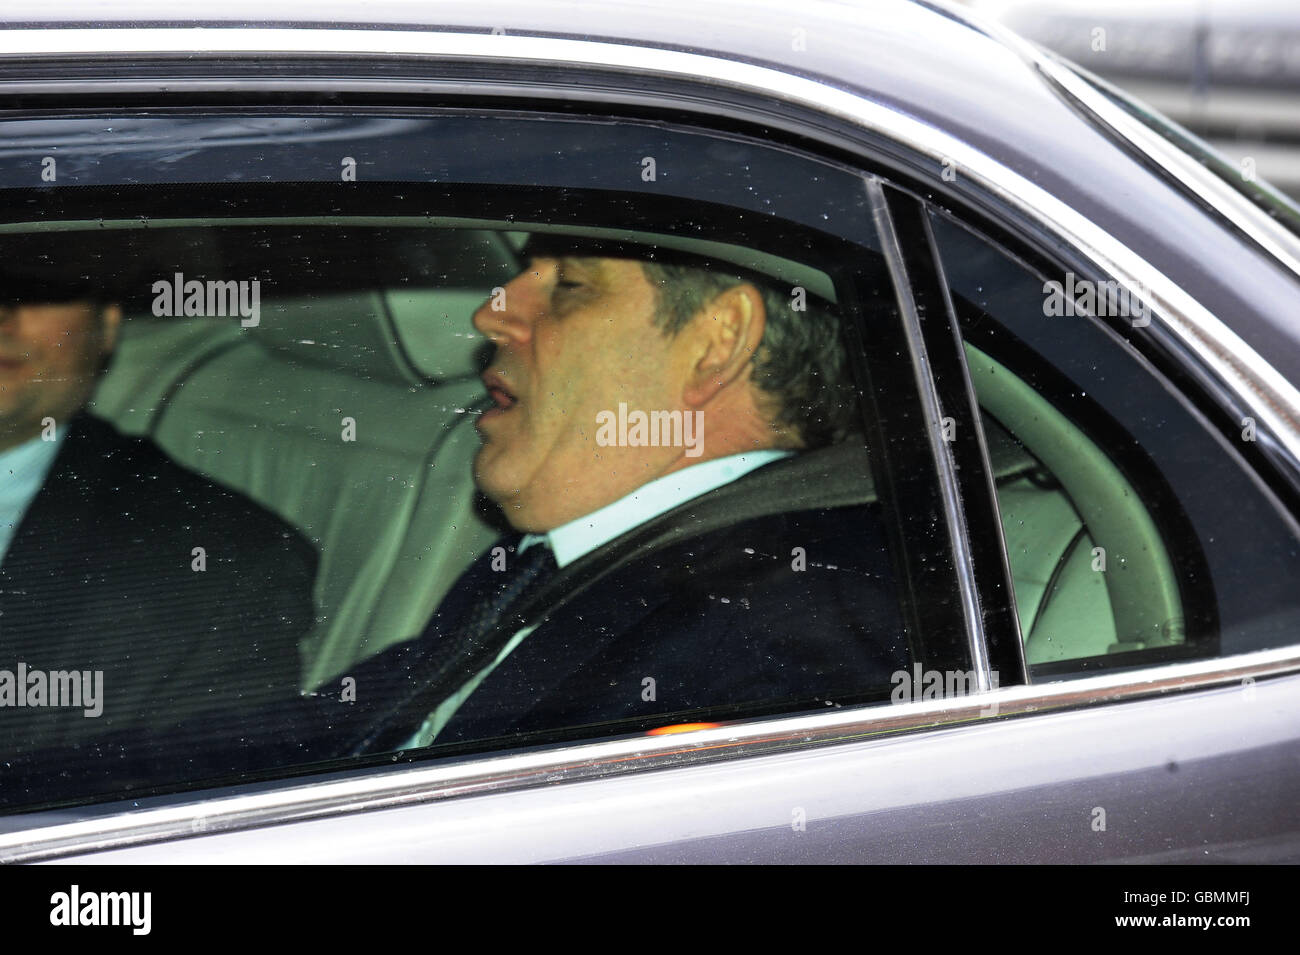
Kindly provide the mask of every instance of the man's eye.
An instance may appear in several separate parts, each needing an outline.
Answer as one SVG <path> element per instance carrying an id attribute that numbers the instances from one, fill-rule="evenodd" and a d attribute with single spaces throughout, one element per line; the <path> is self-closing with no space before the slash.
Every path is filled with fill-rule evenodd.
<path id="1" fill-rule="evenodd" d="M 561 279 L 556 282 L 553 291 L 553 297 L 558 300 L 568 301 L 570 299 L 576 297 L 582 297 L 586 290 L 587 286 L 583 282 Z"/>

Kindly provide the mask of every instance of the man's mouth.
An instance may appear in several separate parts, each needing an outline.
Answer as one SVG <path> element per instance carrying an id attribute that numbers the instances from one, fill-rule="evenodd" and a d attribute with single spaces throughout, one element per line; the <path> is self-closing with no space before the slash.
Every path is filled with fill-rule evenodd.
<path id="1" fill-rule="evenodd" d="M 494 402 L 494 406 L 483 413 L 480 417 L 479 421 L 503 415 L 518 404 L 518 398 L 506 385 L 502 378 L 494 373 L 488 372 L 483 375 L 482 379 L 489 395 Z"/>

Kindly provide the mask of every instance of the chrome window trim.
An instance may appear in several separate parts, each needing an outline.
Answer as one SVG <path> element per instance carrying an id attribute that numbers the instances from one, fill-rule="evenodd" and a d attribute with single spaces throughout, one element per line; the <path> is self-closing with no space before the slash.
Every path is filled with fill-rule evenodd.
<path id="1" fill-rule="evenodd" d="M 926 1 L 952 18 L 1002 44 L 1044 75 L 1060 93 L 1136 149 L 1203 202 L 1217 210 L 1234 226 L 1294 275 L 1300 278 L 1300 239 L 1190 156 L 1110 100 L 1058 57 L 1016 33 L 1001 23 L 975 11 L 951 6 L 941 0 Z"/>
<path id="2" fill-rule="evenodd" d="M 953 556 L 971 662 L 979 692 L 987 692 L 993 686 L 985 638 L 984 621 L 975 581 L 973 559 L 968 541 L 969 532 L 961 499 L 951 445 L 942 439 L 942 409 L 912 290 L 913 286 L 880 180 L 872 176 L 864 181 L 872 215 L 892 281 L 920 400 L 927 422 L 927 441 L 935 464 L 943 506 L 949 518 L 946 523 Z"/>
<path id="3" fill-rule="evenodd" d="M 121 54 L 240 55 L 305 54 L 491 61 L 554 66 L 580 66 L 637 76 L 651 74 L 698 83 L 702 79 L 741 92 L 776 98 L 805 109 L 825 113 L 901 143 L 933 160 L 937 170 L 950 160 L 962 169 L 964 178 L 1055 235 L 1145 299 L 1153 314 L 1171 330 L 1183 346 L 1252 412 L 1258 423 L 1275 437 L 1294 473 L 1300 473 L 1300 391 L 1204 306 L 1131 249 L 1035 183 L 936 127 L 851 91 L 768 67 L 712 55 L 608 42 L 506 34 L 496 35 L 398 30 L 219 28 L 0 29 L 0 69 L 6 57 L 35 58 L 73 55 L 94 58 Z M 150 83 L 149 88 L 175 91 L 189 86 L 182 81 Z M 229 88 L 206 80 L 201 88 Z M 998 29 L 989 34 L 1009 44 Z M 949 11 L 962 20 L 965 12 Z"/>
<path id="4" fill-rule="evenodd" d="M 887 734 L 919 731 L 1127 701 L 1236 683 L 1249 687 L 1254 681 L 1300 672 L 1300 648 L 1290 647 L 1213 660 L 1173 664 L 1046 685 L 1026 685 L 937 701 L 865 706 L 831 712 L 770 719 L 675 735 L 598 742 L 431 767 L 407 766 L 346 779 L 289 785 L 264 792 L 231 796 L 192 795 L 184 804 L 0 834 L 0 862 L 32 862 L 178 839 L 553 784 L 775 753 L 791 749 L 859 741 Z"/>
<path id="5" fill-rule="evenodd" d="M 1153 313 L 1222 384 L 1256 414 L 1300 471 L 1300 392 L 1212 313 L 1132 250 L 1030 180 L 938 128 L 828 83 L 718 56 L 614 43 L 526 36 L 375 30 L 239 28 L 187 29 L 106 29 L 0 30 L 0 70 L 6 58 L 167 53 L 183 56 L 301 54 L 484 60 L 547 66 L 577 65 L 633 76 L 649 73 L 775 98 L 808 110 L 829 114 L 901 144 L 934 160 L 936 170 L 949 158 L 962 168 L 964 178 L 1068 244 L 1101 269 L 1142 294 Z M 683 763 L 763 754 L 792 746 L 819 745 L 889 732 L 910 731 L 982 719 L 980 710 L 996 702 L 1000 717 L 1027 715 L 1047 709 L 1089 706 L 1300 671 L 1300 647 L 1290 647 L 1227 658 L 1163 666 L 1052 685 L 1007 688 L 965 699 L 849 710 L 749 723 L 675 737 L 594 743 L 431 768 L 406 768 L 358 778 L 284 787 L 261 794 L 202 799 L 195 803 L 0 835 L 0 861 L 34 860 L 215 832 L 639 770 L 665 768 Z M 169 80 L 137 84 L 142 90 L 229 89 L 221 80 Z M 394 85 L 374 80 L 348 81 L 360 89 L 392 89 Z M 301 88 L 300 80 L 266 79 L 267 86 Z M 69 81 L 63 88 L 85 88 L 85 81 Z M 58 88 L 58 83 L 41 81 L 40 89 Z"/>
<path id="6" fill-rule="evenodd" d="M 1142 153 L 1199 199 L 1213 208 L 1296 277 L 1300 278 L 1300 240 L 1245 197 L 1163 137 L 1107 99 L 1068 67 L 1046 57 L 1039 57 L 1038 68 L 1066 95 Z"/>

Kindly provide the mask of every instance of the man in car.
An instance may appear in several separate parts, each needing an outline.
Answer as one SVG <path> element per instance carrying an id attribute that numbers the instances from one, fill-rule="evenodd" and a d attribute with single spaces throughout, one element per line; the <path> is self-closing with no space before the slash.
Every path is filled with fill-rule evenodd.
<path id="1" fill-rule="evenodd" d="M 236 739 L 259 732 L 241 719 L 261 703 L 296 693 L 299 639 L 312 625 L 315 551 L 291 527 L 247 498 L 178 465 L 147 439 L 125 436 L 85 408 L 118 340 L 122 313 L 113 285 L 124 273 L 101 249 L 83 254 L 77 243 L 37 242 L 7 260 L 0 291 L 0 753 L 10 764 L 9 778 L 31 784 L 42 765 L 55 775 L 111 773 L 129 761 L 179 767 L 209 739 Z M 167 737 L 166 747 L 152 750 L 148 741 Z M 22 758 L 33 754 L 33 761 L 24 777 Z"/>
<path id="2" fill-rule="evenodd" d="M 908 665 L 889 554 L 858 427 L 859 399 L 847 373 L 836 319 L 798 290 L 721 265 L 629 247 L 573 242 L 543 244 L 535 236 L 523 271 L 474 314 L 473 323 L 496 347 L 483 379 L 494 405 L 476 423 L 483 444 L 474 462 L 476 483 L 515 531 L 483 554 L 457 582 L 421 637 L 354 668 L 356 698 L 366 711 L 353 753 L 634 720 L 644 725 L 861 699 Z"/>

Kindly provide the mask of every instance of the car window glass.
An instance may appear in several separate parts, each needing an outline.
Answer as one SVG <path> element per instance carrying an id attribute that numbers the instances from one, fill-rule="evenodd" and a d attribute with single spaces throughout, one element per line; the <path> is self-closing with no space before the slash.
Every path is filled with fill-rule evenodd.
<path id="1" fill-rule="evenodd" d="M 910 674 L 918 639 L 897 568 L 900 537 L 878 487 L 877 407 L 851 345 L 894 317 L 859 176 L 781 149 L 631 125 L 597 136 L 579 123 L 358 121 L 354 134 L 436 147 L 443 158 L 415 169 L 360 163 L 368 182 L 337 172 L 338 121 L 262 124 L 248 117 L 224 168 L 211 163 L 222 120 L 125 122 L 119 130 L 139 163 L 69 164 L 67 177 L 33 192 L 8 180 L 0 252 L 7 269 L 0 356 L 12 422 L 11 545 L 0 561 L 0 723 L 13 764 L 0 793 L 9 808 L 177 789 L 398 752 L 419 756 L 507 748 L 898 699 L 896 674 Z M 313 183 L 291 164 L 246 183 L 232 169 L 282 144 L 322 177 Z"/>
<path id="2" fill-rule="evenodd" d="M 1168 659 L 1213 656 L 1281 646 L 1293 642 L 1300 605 L 1293 583 L 1300 571 L 1300 536 L 1293 520 L 1244 461 L 1240 443 L 1252 440 L 1248 421 L 1237 435 L 1220 433 L 1094 312 L 1136 331 L 1151 319 L 1117 282 L 1101 286 L 1068 272 L 1045 274 L 945 215 L 935 213 L 933 228 L 965 339 L 969 370 L 983 412 L 989 448 L 1014 449 L 1020 465 L 998 477 L 997 489 L 1028 664 L 1037 678 L 1074 675 Z"/>

